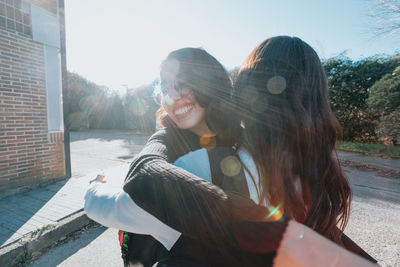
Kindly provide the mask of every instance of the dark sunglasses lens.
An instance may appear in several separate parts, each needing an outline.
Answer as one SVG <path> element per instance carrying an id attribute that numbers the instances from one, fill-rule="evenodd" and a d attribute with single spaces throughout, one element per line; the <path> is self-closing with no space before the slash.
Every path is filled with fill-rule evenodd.
<path id="1" fill-rule="evenodd" d="M 176 83 L 175 81 L 174 87 L 176 92 L 180 94 L 182 90 L 183 83 L 181 81 L 177 81 Z"/>
<path id="2" fill-rule="evenodd" d="M 160 84 L 160 89 L 162 94 L 165 95 L 168 93 L 168 89 L 165 82 L 163 80 Z"/>

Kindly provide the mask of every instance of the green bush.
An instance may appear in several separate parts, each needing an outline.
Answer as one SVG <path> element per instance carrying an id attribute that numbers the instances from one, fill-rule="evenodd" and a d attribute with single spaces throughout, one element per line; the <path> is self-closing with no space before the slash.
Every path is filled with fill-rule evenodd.
<path id="1" fill-rule="evenodd" d="M 375 114 L 375 118 L 374 122 L 376 126 L 376 134 L 380 141 L 390 145 L 397 144 L 400 142 L 400 65 L 393 72 L 384 76 L 371 87 L 369 97 L 367 101 L 368 106 L 370 109 L 370 113 Z"/>
<path id="2" fill-rule="evenodd" d="M 323 63 L 326 71 L 329 85 L 329 94 L 331 107 L 343 128 L 344 140 L 360 142 L 377 142 L 377 137 L 375 131 L 376 124 L 375 121 L 379 115 L 370 111 L 367 102 L 370 92 L 370 88 L 385 75 L 392 73 L 396 66 L 400 65 L 400 57 L 394 57 L 388 58 L 376 57 L 368 58 L 358 61 L 354 61 L 345 57 L 331 58 Z"/>
<path id="3" fill-rule="evenodd" d="M 399 145 L 400 143 L 400 107 L 396 109 L 396 110 L 389 114 L 381 117 L 377 122 L 376 131 L 378 137 L 380 141 L 387 145 Z"/>
<path id="4" fill-rule="evenodd" d="M 67 117 L 67 126 L 69 129 L 74 131 L 85 130 L 89 129 L 89 122 L 87 114 L 83 112 L 73 112 L 75 113 L 68 114 Z"/>
<path id="5" fill-rule="evenodd" d="M 154 132 L 156 125 L 156 118 L 155 114 L 159 106 L 154 100 L 152 95 L 153 91 L 153 84 L 141 86 L 140 87 L 128 90 L 127 94 L 124 97 L 124 111 L 125 117 L 124 119 L 126 128 L 138 131 L 145 133 L 150 133 Z"/>
<path id="6" fill-rule="evenodd" d="M 371 110 L 373 112 L 379 116 L 384 116 L 389 114 L 400 106 L 400 65 L 391 73 L 387 74 L 374 84 L 370 89 L 370 93 L 369 97 L 367 101 L 368 106 Z"/>
<path id="7" fill-rule="evenodd" d="M 98 85 L 75 73 L 68 72 L 68 91 L 66 97 L 66 110 L 65 115 L 67 119 L 67 126 L 71 130 L 100 129 L 132 129 L 147 133 L 153 132 L 155 128 L 155 112 L 159 106 L 152 100 L 153 85 L 142 86 L 134 89 L 129 89 L 127 94 L 122 96 L 116 93 L 111 91 L 105 86 Z"/>

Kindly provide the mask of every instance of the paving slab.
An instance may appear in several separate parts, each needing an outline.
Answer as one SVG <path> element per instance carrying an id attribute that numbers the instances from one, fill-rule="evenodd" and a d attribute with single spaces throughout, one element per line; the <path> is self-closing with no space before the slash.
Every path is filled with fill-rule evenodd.
<path id="1" fill-rule="evenodd" d="M 62 181 L 55 184 L 34 189 L 28 192 L 6 197 L 0 200 L 0 207 L 2 207 L 2 215 L 0 218 L 0 249 L 6 247 L 31 233 L 43 228 L 48 225 L 56 224 L 59 221 L 83 209 L 84 201 L 84 196 L 90 180 L 99 173 L 94 171 L 93 173 L 77 178 L 71 178 L 66 181 Z M 129 168 L 129 164 L 126 163 L 104 170 L 104 174 L 108 177 L 114 177 L 113 181 L 121 184 Z"/>

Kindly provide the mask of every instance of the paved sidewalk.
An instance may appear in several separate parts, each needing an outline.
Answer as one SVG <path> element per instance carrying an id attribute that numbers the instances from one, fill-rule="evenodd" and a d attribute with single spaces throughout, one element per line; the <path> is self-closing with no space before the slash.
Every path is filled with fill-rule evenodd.
<path id="1" fill-rule="evenodd" d="M 94 178 L 98 172 L 77 178 L 73 178 L 50 185 L 31 190 L 31 191 L 10 196 L 0 199 L 0 208 L 1 212 L 0 223 L 0 266 L 4 266 L 2 257 L 6 248 L 18 242 L 33 233 L 53 227 L 59 223 L 64 219 L 83 210 L 84 196 L 90 180 Z M 121 184 L 129 168 L 129 164 L 123 164 L 118 166 L 103 170 L 105 175 L 108 179 L 108 183 L 116 183 Z"/>
<path id="2" fill-rule="evenodd" d="M 68 221 L 70 225 L 68 231 L 79 230 L 82 225 L 77 223 L 74 230 L 73 223 L 79 216 L 74 217 L 74 215 L 82 211 L 84 202 L 83 197 L 88 185 L 89 180 L 94 178 L 98 172 L 97 171 L 81 177 L 73 178 L 26 192 L 6 197 L 0 200 L 1 217 L 0 218 L 0 265 L 7 264 L 16 259 L 16 253 L 9 253 L 10 247 L 18 245 L 28 248 L 28 253 L 35 251 L 35 247 L 24 244 L 22 240 L 27 240 L 26 237 L 47 228 L 52 229 L 55 225 L 59 225 L 66 218 L 73 218 Z M 400 171 L 400 160 L 385 159 L 374 157 L 339 151 L 339 158 L 360 163 L 393 170 Z M 102 170 L 110 183 L 121 183 L 125 176 L 129 168 L 129 164 L 125 162 L 117 166 Z M 45 240 L 40 240 L 41 247 L 50 246 L 55 240 L 49 241 L 47 245 Z"/>

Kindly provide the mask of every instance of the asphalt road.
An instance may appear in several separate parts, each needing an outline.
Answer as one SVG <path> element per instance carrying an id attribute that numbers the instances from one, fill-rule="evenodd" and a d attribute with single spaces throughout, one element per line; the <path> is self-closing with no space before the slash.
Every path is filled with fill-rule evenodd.
<path id="1" fill-rule="evenodd" d="M 400 179 L 396 179 L 383 177 L 376 172 L 360 170 L 353 167 L 345 167 L 344 169 L 350 180 L 353 191 L 353 199 L 350 220 L 345 232 L 349 236 L 376 259 L 383 266 L 400 266 Z M 85 174 L 85 170 L 91 172 L 110 167 L 129 161 L 145 142 L 147 137 L 120 133 L 116 134 L 110 132 L 72 133 L 71 144 L 73 174 Z M 54 248 L 34 262 L 32 266 L 122 266 L 116 229 L 107 229 L 103 227 L 97 227 L 81 234 L 76 239 Z"/>

